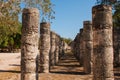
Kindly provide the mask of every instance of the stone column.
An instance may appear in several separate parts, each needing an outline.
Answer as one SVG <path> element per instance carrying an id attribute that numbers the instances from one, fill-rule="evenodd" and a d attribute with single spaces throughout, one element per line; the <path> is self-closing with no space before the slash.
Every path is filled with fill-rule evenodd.
<path id="1" fill-rule="evenodd" d="M 78 32 L 74 40 L 74 55 L 79 62 L 80 58 L 79 55 L 80 57 L 80 50 L 79 52 L 80 48 L 79 50 L 80 42 L 80 37 Z"/>
<path id="2" fill-rule="evenodd" d="M 114 54 L 114 65 L 115 67 L 120 66 L 120 34 L 119 36 L 120 32 L 120 28 L 118 27 L 112 27 L 114 28 L 113 31 L 113 40 Z"/>
<path id="3" fill-rule="evenodd" d="M 83 65 L 84 69 L 84 72 L 88 74 L 92 72 L 91 70 L 92 68 L 92 63 L 93 49 L 93 41 L 92 43 L 93 39 L 92 26 L 92 22 L 90 21 L 84 21 L 83 24 L 84 24 L 84 28 L 83 32 L 85 37 L 84 36 L 85 47 L 84 51 L 85 49 L 84 54 L 84 67 Z"/>
<path id="4" fill-rule="evenodd" d="M 80 66 L 83 66 L 83 57 L 84 51 L 82 50 L 84 50 L 83 37 L 83 29 L 80 29 L 80 59 L 79 63 L 80 61 Z"/>
<path id="5" fill-rule="evenodd" d="M 59 49 L 60 49 L 59 53 L 60 53 L 59 59 L 62 59 L 60 58 L 64 55 L 63 46 L 63 41 L 60 36 L 60 44 Z"/>
<path id="6" fill-rule="evenodd" d="M 38 52 L 38 33 L 39 17 L 39 11 L 35 8 L 28 8 L 30 9 L 25 9 L 23 10 L 22 19 L 22 31 L 21 46 L 21 80 L 37 80 L 36 77 L 36 73 L 37 75 L 36 70 L 36 60 Z"/>
<path id="7" fill-rule="evenodd" d="M 40 47 L 40 72 L 47 73 L 49 73 L 49 60 L 50 46 L 50 23 L 44 22 L 40 24 L 40 44 L 41 42 Z"/>
<path id="8" fill-rule="evenodd" d="M 80 46 L 80 35 L 81 34 L 77 33 L 76 40 L 76 57 L 79 62 L 80 60 L 80 48 L 79 50 Z"/>
<path id="9" fill-rule="evenodd" d="M 57 64 L 59 60 L 59 35 L 56 34 L 56 43 L 55 56 L 55 63 L 57 66 Z"/>
<path id="10" fill-rule="evenodd" d="M 93 66 L 93 80 L 114 80 L 113 67 L 113 47 L 112 32 L 112 7 L 108 5 L 96 5 L 98 6 L 94 6 L 92 9 L 92 20 L 93 24 L 92 22 L 93 26 L 93 49 L 94 47 L 93 52 L 94 57 Z"/>
<path id="11" fill-rule="evenodd" d="M 51 43 L 50 56 L 50 62 L 51 66 L 55 65 L 55 54 L 56 42 L 55 44 L 56 33 L 52 31 L 51 32 Z"/>
<path id="12" fill-rule="evenodd" d="M 65 43 L 66 45 L 65 41 L 62 40 L 62 56 L 64 56 L 65 52 Z"/>

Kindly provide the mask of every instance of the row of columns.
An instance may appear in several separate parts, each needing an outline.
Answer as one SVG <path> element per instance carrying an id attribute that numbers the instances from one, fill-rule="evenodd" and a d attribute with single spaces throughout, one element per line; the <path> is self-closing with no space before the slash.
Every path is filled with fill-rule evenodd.
<path id="1" fill-rule="evenodd" d="M 92 22 L 90 21 L 84 21 L 83 24 L 83 29 L 80 29 L 80 33 L 78 33 L 73 42 L 74 43 L 73 50 L 74 53 L 76 57 L 80 63 L 81 66 L 83 66 L 84 70 L 85 73 L 89 74 L 93 74 L 93 80 L 114 80 L 113 65 L 113 39 L 112 30 L 113 32 L 112 26 L 113 28 L 112 21 L 112 10 L 111 6 L 107 5 L 97 5 L 92 8 Z"/>
<path id="2" fill-rule="evenodd" d="M 93 36 L 92 26 L 92 22 L 90 21 L 84 21 L 83 24 L 84 25 L 83 29 L 80 29 L 80 33 L 78 33 L 74 40 L 74 43 L 73 52 L 75 56 L 78 60 L 80 64 L 80 65 L 84 67 L 84 72 L 87 73 L 91 73 L 92 62 L 92 58 L 91 58 L 93 54 L 93 38 L 92 34 Z"/>
<path id="3" fill-rule="evenodd" d="M 21 80 L 37 80 L 38 78 L 38 72 L 43 73 L 49 73 L 50 71 L 51 66 L 57 65 L 57 62 L 58 64 L 60 58 L 64 55 L 65 47 L 65 43 L 59 35 L 54 32 L 50 30 L 50 23 L 44 22 L 40 23 L 40 39 L 39 36 L 38 28 L 39 24 L 39 11 L 37 9 L 33 8 L 28 8 L 30 9 L 25 9 L 23 10 L 22 19 L 22 31 L 21 48 Z"/>
<path id="4" fill-rule="evenodd" d="M 83 30 L 81 29 L 76 38 L 74 41 L 74 45 L 73 50 L 74 48 L 76 58 L 78 59 L 80 63 L 84 68 L 84 72 L 87 73 L 92 73 L 93 71 L 93 80 L 114 80 L 113 69 L 113 52 L 112 33 L 112 10 L 111 6 L 105 5 L 97 5 L 92 8 L 92 23 L 89 21 L 84 21 L 84 25 Z M 63 55 L 63 51 L 64 51 L 63 47 L 63 43 L 64 43 L 61 39 L 59 35 L 55 34 L 55 33 L 50 31 L 50 24 L 48 23 L 41 23 L 40 26 L 40 50 L 38 50 L 38 40 L 39 40 L 38 36 L 39 16 L 39 12 L 37 9 L 33 8 L 31 9 L 25 9 L 23 10 L 22 23 L 22 30 L 21 49 L 21 80 L 36 80 L 38 71 L 36 67 L 42 72 L 49 73 L 50 69 L 50 65 L 54 65 L 58 62 L 60 57 L 59 55 Z M 36 63 L 38 62 L 39 66 L 36 66 Z M 38 60 L 39 58 L 39 62 Z"/>

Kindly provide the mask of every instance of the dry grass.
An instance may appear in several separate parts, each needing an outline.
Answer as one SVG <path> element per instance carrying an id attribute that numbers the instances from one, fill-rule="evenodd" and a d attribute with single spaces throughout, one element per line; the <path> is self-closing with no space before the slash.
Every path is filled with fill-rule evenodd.
<path id="1" fill-rule="evenodd" d="M 18 67 L 14 67 L 14 68 L 7 70 L 0 70 L 0 80 L 17 80 L 17 78 L 20 73 L 20 68 Z"/>

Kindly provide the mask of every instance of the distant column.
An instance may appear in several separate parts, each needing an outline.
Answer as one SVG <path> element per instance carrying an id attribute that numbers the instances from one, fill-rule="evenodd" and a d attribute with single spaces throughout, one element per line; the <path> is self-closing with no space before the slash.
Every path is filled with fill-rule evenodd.
<path id="1" fill-rule="evenodd" d="M 41 42 L 40 47 L 40 72 L 47 73 L 49 73 L 49 59 L 50 45 L 50 23 L 44 22 L 40 24 L 40 44 Z"/>
<path id="2" fill-rule="evenodd" d="M 25 9 L 23 10 L 22 19 L 22 31 L 21 46 L 21 80 L 37 80 L 36 77 L 36 60 L 38 52 L 38 33 L 39 17 L 39 11 L 35 8 L 28 8 L 30 9 Z"/>
<path id="3" fill-rule="evenodd" d="M 93 80 L 114 80 L 113 67 L 113 47 L 112 32 L 112 7 L 108 5 L 96 5 L 98 6 L 94 6 L 92 9 L 92 14 L 93 30 L 93 49 L 94 47 L 93 52 L 94 58 L 93 65 L 94 69 L 93 67 Z"/>
<path id="4" fill-rule="evenodd" d="M 93 49 L 93 41 L 92 43 L 93 39 L 92 26 L 92 22 L 90 21 L 84 21 L 83 24 L 84 24 L 84 28 L 83 32 L 85 37 L 84 36 L 85 47 L 84 51 L 85 49 L 84 54 L 84 72 L 89 74 L 90 73 L 92 72 L 92 63 Z"/>
<path id="5" fill-rule="evenodd" d="M 55 54 L 56 42 L 55 44 L 56 33 L 52 31 L 51 32 L 51 43 L 50 56 L 50 62 L 51 66 L 55 65 Z"/>
<path id="6" fill-rule="evenodd" d="M 120 27 L 112 27 L 114 28 L 113 31 L 113 40 L 114 54 L 114 66 L 120 66 L 120 34 L 119 36 L 120 32 Z"/>
<path id="7" fill-rule="evenodd" d="M 83 66 L 83 58 L 84 50 L 83 37 L 83 29 L 80 29 L 80 65 Z"/>
<path id="8" fill-rule="evenodd" d="M 55 56 L 55 63 L 57 66 L 59 59 L 59 35 L 56 34 L 56 43 Z"/>

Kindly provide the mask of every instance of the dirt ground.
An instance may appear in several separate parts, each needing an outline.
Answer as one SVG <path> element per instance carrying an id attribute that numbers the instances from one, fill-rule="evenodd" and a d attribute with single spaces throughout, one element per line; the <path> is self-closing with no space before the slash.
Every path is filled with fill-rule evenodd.
<path id="1" fill-rule="evenodd" d="M 65 56 L 61 58 L 61 59 L 57 65 L 58 66 L 52 66 L 49 74 L 41 73 L 39 75 L 39 80 L 92 80 L 92 75 L 88 75 L 83 72 L 83 67 L 80 67 L 78 61 L 73 57 L 74 56 L 70 54 L 66 54 Z M 0 80 L 20 80 L 20 53 L 0 53 Z M 115 78 L 117 78 L 114 80 L 120 80 L 120 68 L 115 68 L 114 70 L 115 74 Z"/>

